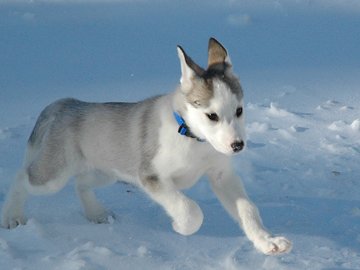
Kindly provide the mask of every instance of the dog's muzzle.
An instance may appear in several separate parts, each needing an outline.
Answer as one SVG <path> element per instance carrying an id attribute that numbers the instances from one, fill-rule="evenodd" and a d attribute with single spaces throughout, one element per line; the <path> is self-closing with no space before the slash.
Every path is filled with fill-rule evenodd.
<path id="1" fill-rule="evenodd" d="M 243 149 L 245 144 L 244 145 L 244 141 L 236 141 L 232 143 L 231 146 L 231 147 L 235 153 L 239 152 Z"/>

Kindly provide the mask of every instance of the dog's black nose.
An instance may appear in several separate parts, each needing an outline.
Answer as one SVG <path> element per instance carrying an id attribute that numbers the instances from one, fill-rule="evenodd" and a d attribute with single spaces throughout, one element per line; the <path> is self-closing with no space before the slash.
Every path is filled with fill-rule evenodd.
<path id="1" fill-rule="evenodd" d="M 236 141 L 232 143 L 231 146 L 234 152 L 238 152 L 242 150 L 244 147 L 244 141 Z"/>

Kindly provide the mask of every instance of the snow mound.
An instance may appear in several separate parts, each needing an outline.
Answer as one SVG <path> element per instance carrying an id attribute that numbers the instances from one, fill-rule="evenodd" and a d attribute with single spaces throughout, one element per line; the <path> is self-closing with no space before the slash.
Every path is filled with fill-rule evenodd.
<path id="1" fill-rule="evenodd" d="M 360 130 L 360 119 L 357 119 L 353 121 L 350 126 L 352 130 L 357 131 L 359 132 Z"/>
<path id="2" fill-rule="evenodd" d="M 268 111 L 269 115 L 276 117 L 290 117 L 294 115 L 288 111 L 284 109 L 281 109 L 278 105 L 274 103 L 270 103 L 270 108 L 266 111 Z"/>
<path id="3" fill-rule="evenodd" d="M 341 120 L 337 120 L 330 124 L 328 128 L 333 131 L 347 132 L 351 132 L 352 131 L 356 132 L 360 131 L 360 119 L 356 119 L 350 123 L 345 122 L 347 121 Z"/>

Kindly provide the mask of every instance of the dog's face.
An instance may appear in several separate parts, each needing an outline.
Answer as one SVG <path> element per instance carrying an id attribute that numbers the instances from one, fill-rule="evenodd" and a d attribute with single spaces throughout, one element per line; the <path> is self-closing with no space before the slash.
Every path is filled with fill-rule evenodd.
<path id="1" fill-rule="evenodd" d="M 239 80 L 232 72 L 232 67 L 229 56 L 224 48 L 219 42 L 214 39 L 210 39 L 209 44 L 209 51 L 208 68 L 204 70 L 193 62 L 179 46 L 178 51 L 182 70 L 181 85 L 181 90 L 185 97 L 186 101 L 185 109 L 183 116 L 187 124 L 194 134 L 210 143 L 217 151 L 228 155 L 238 153 L 243 149 L 245 140 L 245 128 L 243 110 L 243 94 Z"/>

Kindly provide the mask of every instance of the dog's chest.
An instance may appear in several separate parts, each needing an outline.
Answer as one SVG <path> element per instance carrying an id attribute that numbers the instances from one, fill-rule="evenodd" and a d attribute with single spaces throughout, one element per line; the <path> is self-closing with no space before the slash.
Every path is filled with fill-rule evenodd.
<path id="1" fill-rule="evenodd" d="M 160 177 L 167 181 L 171 181 L 180 189 L 188 188 L 195 184 L 198 179 L 211 167 L 212 161 L 211 155 L 208 150 L 208 146 L 204 145 L 199 145 L 191 143 L 189 144 L 180 143 L 169 147 L 163 144 L 154 160 L 155 167 Z"/>

